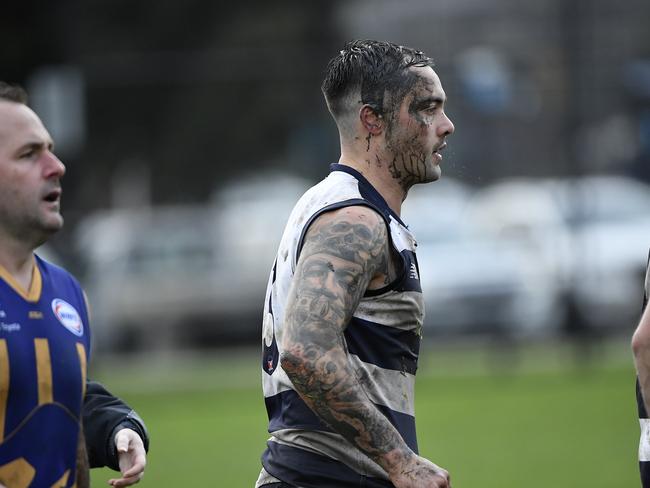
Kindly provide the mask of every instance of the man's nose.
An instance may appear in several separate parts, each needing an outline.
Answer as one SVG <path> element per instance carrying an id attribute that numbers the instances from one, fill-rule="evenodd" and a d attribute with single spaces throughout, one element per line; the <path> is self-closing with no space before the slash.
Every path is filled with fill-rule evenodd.
<path id="1" fill-rule="evenodd" d="M 444 115 L 444 119 L 442 123 L 439 128 L 439 134 L 440 136 L 444 136 L 451 135 L 455 131 L 455 127 L 453 123 L 449 117 L 445 114 L 442 115 Z"/>
<path id="2" fill-rule="evenodd" d="M 46 178 L 55 177 L 61 177 L 66 173 L 66 168 L 62 161 L 52 152 L 48 150 L 44 155 L 45 160 L 44 169 Z"/>

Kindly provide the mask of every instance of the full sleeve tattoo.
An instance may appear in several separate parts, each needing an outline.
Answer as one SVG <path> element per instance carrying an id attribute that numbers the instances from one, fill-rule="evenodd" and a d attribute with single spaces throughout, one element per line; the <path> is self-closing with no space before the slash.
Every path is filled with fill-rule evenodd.
<path id="1" fill-rule="evenodd" d="M 359 382 L 348 358 L 343 332 L 373 276 L 387 272 L 389 252 L 386 224 L 381 217 L 369 208 L 350 207 L 320 216 L 307 232 L 290 292 L 284 328 L 282 366 L 291 380 L 296 390 L 312 410 L 332 428 L 389 472 L 392 466 L 412 454 L 397 431 L 369 399 Z"/>

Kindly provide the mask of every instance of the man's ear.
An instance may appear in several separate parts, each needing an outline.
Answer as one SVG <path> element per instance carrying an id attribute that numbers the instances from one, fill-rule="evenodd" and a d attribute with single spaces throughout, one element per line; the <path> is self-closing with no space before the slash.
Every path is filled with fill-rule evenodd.
<path id="1" fill-rule="evenodd" d="M 359 117 L 364 129 L 374 136 L 381 134 L 383 131 L 385 122 L 381 114 L 376 109 L 366 103 L 361 108 L 359 112 Z"/>

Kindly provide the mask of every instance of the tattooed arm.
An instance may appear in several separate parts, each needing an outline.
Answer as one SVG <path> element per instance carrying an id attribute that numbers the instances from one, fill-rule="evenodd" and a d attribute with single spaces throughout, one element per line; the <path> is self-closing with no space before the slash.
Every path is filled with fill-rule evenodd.
<path id="1" fill-rule="evenodd" d="M 310 408 L 331 427 L 382 467 L 397 488 L 424 487 L 445 488 L 449 486 L 447 472 L 413 453 L 386 417 L 375 407 L 362 388 L 348 359 L 343 332 L 364 293 L 371 283 L 382 282 L 389 276 L 390 250 L 386 225 L 382 218 L 369 207 L 354 206 L 323 214 L 318 217 L 307 231 L 296 269 L 287 306 L 282 347 L 281 364 L 297 391 Z"/>

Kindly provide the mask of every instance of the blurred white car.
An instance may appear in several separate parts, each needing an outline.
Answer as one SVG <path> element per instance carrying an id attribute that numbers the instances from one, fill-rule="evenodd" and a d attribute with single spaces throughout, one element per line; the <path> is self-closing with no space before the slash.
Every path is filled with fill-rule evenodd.
<path id="1" fill-rule="evenodd" d="M 620 176 L 589 176 L 562 180 L 518 179 L 503 181 L 490 186 L 478 193 L 472 203 L 472 218 L 495 237 L 509 236 L 518 238 L 536 255 L 536 259 L 543 263 L 550 276 L 554 276 L 563 292 L 567 309 L 571 308 L 574 313 L 569 327 L 585 327 L 616 330 L 627 329 L 638 319 L 643 276 L 650 239 L 650 187 L 638 181 Z"/>
<path id="2" fill-rule="evenodd" d="M 195 345 L 197 341 L 239 340 L 257 335 L 263 304 L 265 287 L 285 221 L 294 203 L 310 183 L 300 178 L 272 174 L 259 179 L 243 180 L 220 191 L 210 205 L 163 206 L 100 212 L 85 219 L 78 228 L 77 237 L 80 252 L 86 264 L 84 281 L 90 298 L 96 343 L 103 349 L 144 347 L 162 349 Z"/>
<path id="3" fill-rule="evenodd" d="M 211 209 L 197 206 L 170 206 L 95 213 L 86 218 L 77 228 L 79 251 L 85 263 L 84 283 L 89 297 L 95 342 L 100 349 L 151 347 L 167 347 L 176 340 L 181 341 L 194 324 L 217 317 L 223 304 L 215 296 L 215 290 L 220 284 L 218 241 L 216 237 L 215 217 Z"/>
<path id="4" fill-rule="evenodd" d="M 560 200 L 573 236 L 573 262 L 572 271 L 575 302 L 581 317 L 592 327 L 614 330 L 629 330 L 635 326 L 639 317 L 642 299 L 645 268 L 650 242 L 650 186 L 634 179 L 618 176 L 593 176 L 559 183 L 558 193 L 562 195 Z"/>
<path id="5" fill-rule="evenodd" d="M 418 260 L 426 309 L 425 326 L 435 333 L 452 334 L 471 332 L 525 336 L 545 334 L 561 319 L 562 309 L 557 306 L 558 290 L 527 247 L 517 240 L 506 236 L 494 236 L 477 227 L 468 213 L 473 191 L 458 182 L 446 178 L 432 185 L 413 187 L 404 205 L 403 218 L 414 232 L 418 243 Z"/>
<path id="6" fill-rule="evenodd" d="M 556 288 L 555 293 L 565 296 L 570 292 L 572 285 L 573 250 L 571 231 L 567 224 L 566 216 L 555 195 L 544 185 L 537 180 L 522 178 L 514 178 L 495 183 L 482 189 L 475 194 L 468 209 L 468 219 L 483 232 L 496 239 L 514 241 L 530 255 L 528 259 L 541 269 L 542 279 L 540 286 L 550 286 Z"/>
<path id="7" fill-rule="evenodd" d="M 273 173 L 242 179 L 237 183 L 227 185 L 213 196 L 213 205 L 217 210 L 217 228 L 224 230 L 217 236 L 225 254 L 221 269 L 230 279 L 230 286 L 236 289 L 243 288 L 242 294 L 255 294 L 256 300 L 252 306 L 261 308 L 268 278 L 286 222 L 294 205 L 306 190 L 314 183 L 309 180 L 285 173 Z"/>

